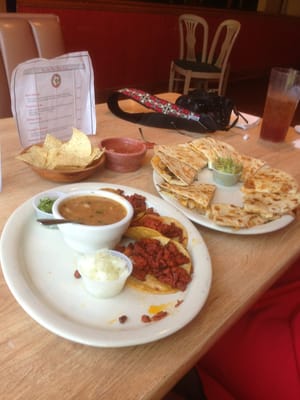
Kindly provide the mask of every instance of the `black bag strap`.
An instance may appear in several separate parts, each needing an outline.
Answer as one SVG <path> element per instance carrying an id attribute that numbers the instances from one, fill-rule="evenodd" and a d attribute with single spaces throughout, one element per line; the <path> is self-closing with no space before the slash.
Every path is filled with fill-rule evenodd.
<path id="1" fill-rule="evenodd" d="M 107 103 L 110 110 L 113 114 L 127 121 L 143 125 L 162 128 L 181 130 L 203 133 L 212 132 L 216 131 L 218 128 L 216 122 L 212 116 L 204 113 L 198 114 L 175 104 L 140 90 L 136 89 L 124 88 L 126 89 L 121 89 L 109 96 Z M 131 113 L 121 109 L 119 102 L 120 99 L 124 99 L 124 97 L 131 98 L 144 106 L 152 110 L 152 112 Z"/>

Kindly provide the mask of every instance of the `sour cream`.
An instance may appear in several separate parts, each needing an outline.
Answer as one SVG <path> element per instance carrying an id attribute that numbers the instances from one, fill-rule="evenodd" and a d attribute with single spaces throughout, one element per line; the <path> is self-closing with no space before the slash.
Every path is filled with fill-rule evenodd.
<path id="1" fill-rule="evenodd" d="M 80 256 L 78 262 L 78 266 L 81 271 L 84 275 L 90 279 L 100 281 L 107 281 L 116 280 L 120 278 L 123 274 L 127 274 L 127 261 L 119 256 L 114 255 L 111 251 L 106 250 L 102 250 L 92 254 L 87 254 Z"/>
<path id="2" fill-rule="evenodd" d="M 83 254 L 79 256 L 77 265 L 80 273 L 83 279 L 83 283 L 87 291 L 97 297 L 112 297 L 119 293 L 123 288 L 127 278 L 132 271 L 132 263 L 124 254 L 111 250 L 106 250 L 107 249 L 89 254 Z"/>

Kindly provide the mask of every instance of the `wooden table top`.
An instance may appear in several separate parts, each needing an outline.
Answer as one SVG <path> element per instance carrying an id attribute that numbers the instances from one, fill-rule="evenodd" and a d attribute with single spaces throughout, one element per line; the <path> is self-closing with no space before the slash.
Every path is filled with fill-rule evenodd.
<path id="1" fill-rule="evenodd" d="M 300 254 L 299 238 L 300 230 L 299 216 L 292 223 L 278 231 L 260 235 L 234 235 L 215 231 L 205 227 L 197 226 L 208 248 L 211 257 L 213 274 L 211 290 L 203 309 L 187 326 L 168 337 L 148 344 L 117 348 L 105 348 L 91 347 L 72 342 L 57 336 L 36 323 L 18 304 L 8 288 L 1 272 L 0 277 L 0 319 L 1 323 L 0 366 L 1 398 L 5 400 L 28 399 L 89 399 L 140 400 L 161 399 L 228 328 L 289 266 Z M 14 119 L 1 119 L 0 124 L 0 139 L 2 155 L 2 184 L 0 216 L 0 226 L 2 230 L 8 218 L 17 207 L 37 193 L 59 185 L 42 179 L 23 163 L 15 158 L 21 150 Z M 277 145 L 259 140 L 259 126 L 249 130 L 250 139 L 246 141 L 242 138 L 243 131 L 234 127 L 230 132 L 217 132 L 212 136 L 232 144 L 239 152 L 266 160 L 270 165 L 282 169 L 291 174 L 300 182 L 300 150 L 293 142 L 298 139 L 299 146 L 300 136 L 290 127 L 286 142 Z M 153 152 L 149 150 L 142 168 L 136 172 L 120 174 L 103 169 L 87 180 L 93 182 L 106 182 L 127 185 L 157 195 L 152 179 L 152 169 L 149 162 Z M 137 126 L 117 118 L 110 113 L 105 104 L 97 105 L 97 134 L 93 141 L 98 142 L 102 137 L 119 136 L 139 137 Z M 144 134 L 151 141 L 162 144 L 183 143 L 192 138 L 168 130 L 143 127 Z"/>

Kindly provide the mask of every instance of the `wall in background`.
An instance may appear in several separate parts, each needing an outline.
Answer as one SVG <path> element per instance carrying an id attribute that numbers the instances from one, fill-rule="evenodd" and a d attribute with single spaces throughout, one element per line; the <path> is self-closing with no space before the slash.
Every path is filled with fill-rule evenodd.
<path id="1" fill-rule="evenodd" d="M 8 11 L 6 9 L 6 0 L 0 0 L 0 12 L 4 12 Z"/>
<path id="2" fill-rule="evenodd" d="M 104 99 L 113 89 L 129 86 L 136 87 L 154 92 L 167 90 L 170 61 L 178 56 L 179 48 L 178 16 L 186 11 L 204 16 L 209 22 L 211 37 L 220 22 L 227 18 L 237 19 L 241 22 L 242 28 L 232 53 L 230 81 L 266 75 L 272 66 L 289 66 L 300 69 L 300 55 L 289 42 L 300 43 L 299 18 L 279 15 L 266 15 L 261 13 L 231 10 L 221 10 L 209 8 L 162 5 L 124 1 L 76 1 L 57 0 L 51 2 L 44 0 L 36 1 L 22 0 L 17 2 L 17 10 L 21 12 L 49 12 L 60 15 L 67 51 L 88 50 L 92 58 L 95 74 L 96 99 Z"/>
<path id="3" fill-rule="evenodd" d="M 298 0 L 287 0 L 285 6 L 285 14 L 290 15 L 296 16 L 300 16 L 300 1 Z"/>
<path id="4" fill-rule="evenodd" d="M 300 4 L 299 0 L 259 0 L 258 2 L 257 9 L 258 11 L 262 11 L 271 13 L 288 15 L 295 16 L 300 16 Z"/>

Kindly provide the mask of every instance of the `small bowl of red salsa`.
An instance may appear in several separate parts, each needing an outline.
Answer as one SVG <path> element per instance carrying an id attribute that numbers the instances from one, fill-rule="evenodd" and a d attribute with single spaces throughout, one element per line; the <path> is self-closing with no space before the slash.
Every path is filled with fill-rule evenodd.
<path id="1" fill-rule="evenodd" d="M 147 149 L 146 144 L 142 141 L 137 139 L 126 137 L 112 137 L 110 138 L 106 138 L 101 141 L 101 147 L 105 149 L 105 167 L 111 170 L 124 173 L 127 172 L 132 172 L 138 170 L 142 165 Z"/>

